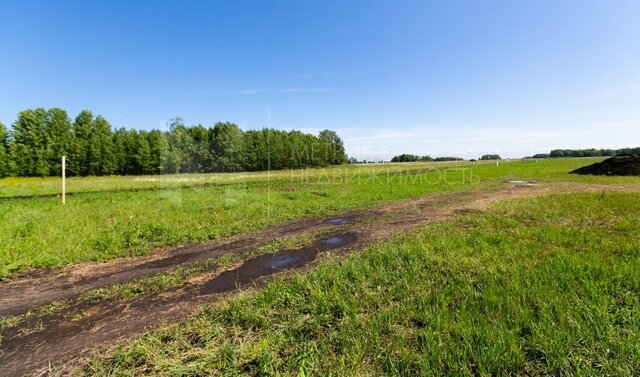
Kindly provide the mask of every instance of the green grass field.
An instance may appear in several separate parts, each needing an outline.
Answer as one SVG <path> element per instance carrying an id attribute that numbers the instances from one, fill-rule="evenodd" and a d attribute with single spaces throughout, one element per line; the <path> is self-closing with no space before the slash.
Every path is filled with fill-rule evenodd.
<path id="1" fill-rule="evenodd" d="M 96 356 L 83 370 L 83 374 L 122 376 L 148 374 L 171 376 L 220 375 L 384 375 L 635 375 L 640 369 L 640 216 L 640 193 L 600 193 L 554 196 L 498 203 L 487 210 L 460 216 L 446 222 L 428 226 L 344 258 L 328 258 L 314 271 L 282 277 L 261 290 L 246 292 L 217 304 L 205 306 L 195 318 L 151 333 L 120 348 L 109 357 Z"/>
<path id="2" fill-rule="evenodd" d="M 640 183 L 637 177 L 586 177 L 566 174 L 572 169 L 592 163 L 595 159 L 560 159 L 535 162 L 506 162 L 497 167 L 490 163 L 478 164 L 472 167 L 468 162 L 350 166 L 306 170 L 253 173 L 214 174 L 139 177 L 105 177 L 73 178 L 68 181 L 69 192 L 77 194 L 69 197 L 64 208 L 56 197 L 37 197 L 26 199 L 9 199 L 16 196 L 54 194 L 59 191 L 60 180 L 52 178 L 7 178 L 0 180 L 0 196 L 6 197 L 0 203 L 0 278 L 32 268 L 53 267 L 86 260 L 107 260 L 123 256 L 142 255 L 156 247 L 217 239 L 297 218 L 329 214 L 344 210 L 371 207 L 385 202 L 416 197 L 431 193 L 460 190 L 476 187 L 495 187 L 508 179 L 534 179 L 550 182 L 570 181 L 596 183 Z M 201 186 L 212 182 L 217 186 Z"/>

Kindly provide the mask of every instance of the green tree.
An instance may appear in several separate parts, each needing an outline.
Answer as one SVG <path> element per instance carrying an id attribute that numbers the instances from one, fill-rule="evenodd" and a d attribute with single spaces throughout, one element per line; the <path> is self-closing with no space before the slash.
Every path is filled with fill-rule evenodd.
<path id="1" fill-rule="evenodd" d="M 213 131 L 213 138 L 211 142 L 215 165 L 217 171 L 238 171 L 243 169 L 244 163 L 244 156 L 243 152 L 244 142 L 244 133 L 238 126 L 232 123 L 219 123 L 214 124 Z"/>
<path id="2" fill-rule="evenodd" d="M 193 142 L 191 142 L 189 134 L 180 117 L 176 117 L 171 120 L 169 126 L 169 131 L 167 138 L 169 146 L 169 150 L 167 158 L 166 172 L 171 173 L 176 173 L 183 172 L 183 165 L 187 165 L 189 145 Z"/>
<path id="3" fill-rule="evenodd" d="M 134 157 L 135 163 L 135 170 L 134 174 L 149 174 L 153 173 L 153 165 L 151 159 L 151 149 L 147 137 L 148 132 L 144 131 L 134 132 L 136 141 L 136 144 Z"/>
<path id="4" fill-rule="evenodd" d="M 123 158 L 121 168 L 122 174 L 142 174 L 142 168 L 140 162 L 141 157 L 139 151 L 140 144 L 138 140 L 139 136 L 138 132 L 134 130 L 125 130 L 123 129 L 119 136 L 122 144 Z"/>
<path id="5" fill-rule="evenodd" d="M 73 129 L 74 141 L 71 156 L 69 163 L 70 169 L 72 173 L 83 176 L 89 175 L 91 170 L 91 156 L 89 147 L 91 140 L 91 135 L 94 119 L 93 114 L 87 110 L 82 110 L 75 119 L 73 125 Z"/>
<path id="6" fill-rule="evenodd" d="M 127 156 L 126 154 L 127 150 L 126 146 L 128 131 L 124 128 L 119 128 L 114 131 L 112 138 L 113 142 L 113 146 L 112 155 L 116 173 L 122 175 L 127 174 Z"/>
<path id="7" fill-rule="evenodd" d="M 98 115 L 92 123 L 88 147 L 89 155 L 89 175 L 106 175 L 115 174 L 117 167 L 113 152 L 113 139 L 111 126 L 106 119 Z"/>
<path id="8" fill-rule="evenodd" d="M 436 161 L 440 162 L 445 161 L 459 161 L 463 160 L 463 158 L 450 156 L 446 156 L 442 157 L 437 157 L 433 160 Z"/>
<path id="9" fill-rule="evenodd" d="M 189 144 L 184 144 L 185 152 L 187 156 L 188 165 L 183 167 L 185 171 L 194 173 L 199 172 L 208 172 L 212 171 L 213 160 L 209 146 L 210 146 L 209 133 L 207 129 L 201 125 L 198 125 L 187 129 Z"/>
<path id="10" fill-rule="evenodd" d="M 416 155 L 410 154 L 402 154 L 398 156 L 394 156 L 391 160 L 391 162 L 415 162 L 421 160 L 421 157 Z"/>
<path id="11" fill-rule="evenodd" d="M 3 123 L 0 122 L 0 178 L 10 175 L 10 167 L 8 150 L 9 136 L 6 128 Z"/>
<path id="12" fill-rule="evenodd" d="M 299 131 L 291 131 L 288 136 L 289 138 L 289 146 L 290 152 L 289 167 L 294 168 L 303 168 L 313 166 L 313 155 L 314 151 L 312 149 L 315 143 L 315 137 L 303 133 Z"/>
<path id="13" fill-rule="evenodd" d="M 344 146 L 343 142 L 336 132 L 327 129 L 320 132 L 319 139 L 326 143 L 329 147 L 327 149 L 327 156 L 326 160 L 328 164 L 337 165 L 342 164 L 346 162 L 346 155 Z"/>
<path id="14" fill-rule="evenodd" d="M 244 170 L 253 171 L 263 170 L 263 162 L 261 156 L 266 156 L 266 143 L 263 142 L 262 137 L 262 131 L 250 130 L 244 134 L 244 138 L 242 154 L 243 154 L 242 160 L 244 163 Z M 265 149 L 264 153 L 260 150 L 263 148 Z M 266 167 L 266 160 L 264 163 Z"/>
<path id="15" fill-rule="evenodd" d="M 157 130 L 152 130 L 147 135 L 148 142 L 150 150 L 150 173 L 155 174 L 160 174 L 164 172 L 167 164 L 169 149 L 167 138 L 164 132 Z"/>
<path id="16" fill-rule="evenodd" d="M 73 151 L 73 138 L 71 122 L 65 110 L 57 108 L 52 108 L 47 111 L 46 124 L 46 134 L 47 146 L 46 144 L 47 155 L 48 175 L 55 176 L 60 174 L 61 170 L 61 156 L 72 157 L 68 154 Z"/>
<path id="17" fill-rule="evenodd" d="M 270 169 L 275 170 L 287 169 L 291 167 L 289 164 L 292 154 L 292 147 L 289 142 L 289 133 L 281 130 L 268 129 L 270 161 L 271 159 Z"/>
<path id="18" fill-rule="evenodd" d="M 47 135 L 46 131 L 47 113 L 44 109 L 39 108 L 34 110 L 30 109 L 20 112 L 16 121 L 13 125 L 12 135 L 13 141 L 11 144 L 10 157 L 15 167 L 15 173 L 19 176 L 46 176 L 49 171 L 47 156 Z"/>

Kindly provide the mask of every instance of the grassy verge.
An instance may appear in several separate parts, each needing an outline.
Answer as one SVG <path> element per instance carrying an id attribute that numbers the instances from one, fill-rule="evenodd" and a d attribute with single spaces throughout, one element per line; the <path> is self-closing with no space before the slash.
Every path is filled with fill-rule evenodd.
<path id="1" fill-rule="evenodd" d="M 151 333 L 115 351 L 107 358 L 97 356 L 81 372 L 86 375 L 113 375 L 154 374 L 171 375 L 236 374 L 369 375 L 418 375 L 431 374 L 464 375 L 488 374 L 563 375 L 632 375 L 640 369 L 640 236 L 640 193 L 557 196 L 498 204 L 490 210 L 459 217 L 374 246 L 346 258 L 325 261 L 313 272 L 279 279 L 262 290 L 248 292 L 217 305 L 209 305 L 188 322 Z"/>
<path id="2" fill-rule="evenodd" d="M 575 159 L 524 163 L 518 162 L 505 163 L 499 167 L 488 164 L 477 165 L 472 168 L 466 163 L 437 164 L 381 165 L 373 167 L 344 167 L 272 173 L 275 177 L 243 180 L 239 178 L 233 185 L 220 187 L 171 188 L 159 191 L 89 193 L 70 198 L 64 208 L 55 197 L 0 201 L 0 278 L 31 268 L 59 266 L 84 260 L 106 260 L 124 256 L 142 255 L 155 247 L 190 242 L 201 242 L 241 233 L 289 220 L 310 216 L 324 215 L 350 209 L 371 207 L 385 202 L 474 187 L 491 187 L 506 179 L 543 179 L 549 181 L 574 180 L 579 182 L 624 183 L 640 183 L 639 177 L 584 177 L 568 175 L 566 171 L 592 161 Z M 98 185 L 103 178 L 88 178 L 84 185 Z"/>

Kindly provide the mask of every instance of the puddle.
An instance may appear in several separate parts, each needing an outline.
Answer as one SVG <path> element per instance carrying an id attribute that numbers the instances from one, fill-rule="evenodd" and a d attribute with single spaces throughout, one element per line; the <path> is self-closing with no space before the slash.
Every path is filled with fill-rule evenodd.
<path id="1" fill-rule="evenodd" d="M 282 270 L 294 269 L 302 267 L 316 260 L 319 253 L 328 250 L 353 243 L 357 240 L 357 236 L 352 233 L 345 233 L 320 240 L 309 246 L 298 250 L 287 250 L 274 254 L 259 255 L 246 261 L 240 266 L 234 269 L 223 272 L 206 283 L 201 289 L 202 293 L 218 293 L 227 292 L 253 283 L 263 277 L 274 274 Z"/>
<path id="2" fill-rule="evenodd" d="M 351 220 L 348 218 L 335 218 L 327 221 L 329 224 L 336 225 L 343 225 L 349 223 Z"/>
<path id="3" fill-rule="evenodd" d="M 323 243 L 329 245 L 336 246 L 341 244 L 344 242 L 344 238 L 339 236 L 335 236 L 333 237 L 327 238 L 321 241 Z"/>
<path id="4" fill-rule="evenodd" d="M 295 264 L 299 258 L 297 258 L 293 255 L 277 255 L 266 261 L 265 264 L 268 267 L 274 269 L 284 269 L 289 267 Z"/>
<path id="5" fill-rule="evenodd" d="M 536 181 L 516 180 L 511 180 L 507 183 L 513 184 L 517 187 L 528 187 L 537 186 L 537 185 Z"/>

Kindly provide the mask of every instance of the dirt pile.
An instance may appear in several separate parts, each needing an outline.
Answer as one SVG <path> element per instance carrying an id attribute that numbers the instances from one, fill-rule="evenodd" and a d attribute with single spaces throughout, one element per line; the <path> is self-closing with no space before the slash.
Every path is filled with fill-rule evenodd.
<path id="1" fill-rule="evenodd" d="M 612 157 L 601 162 L 586 166 L 575 170 L 571 172 L 572 174 L 591 175 L 625 176 L 640 176 L 640 155 L 624 155 Z"/>

